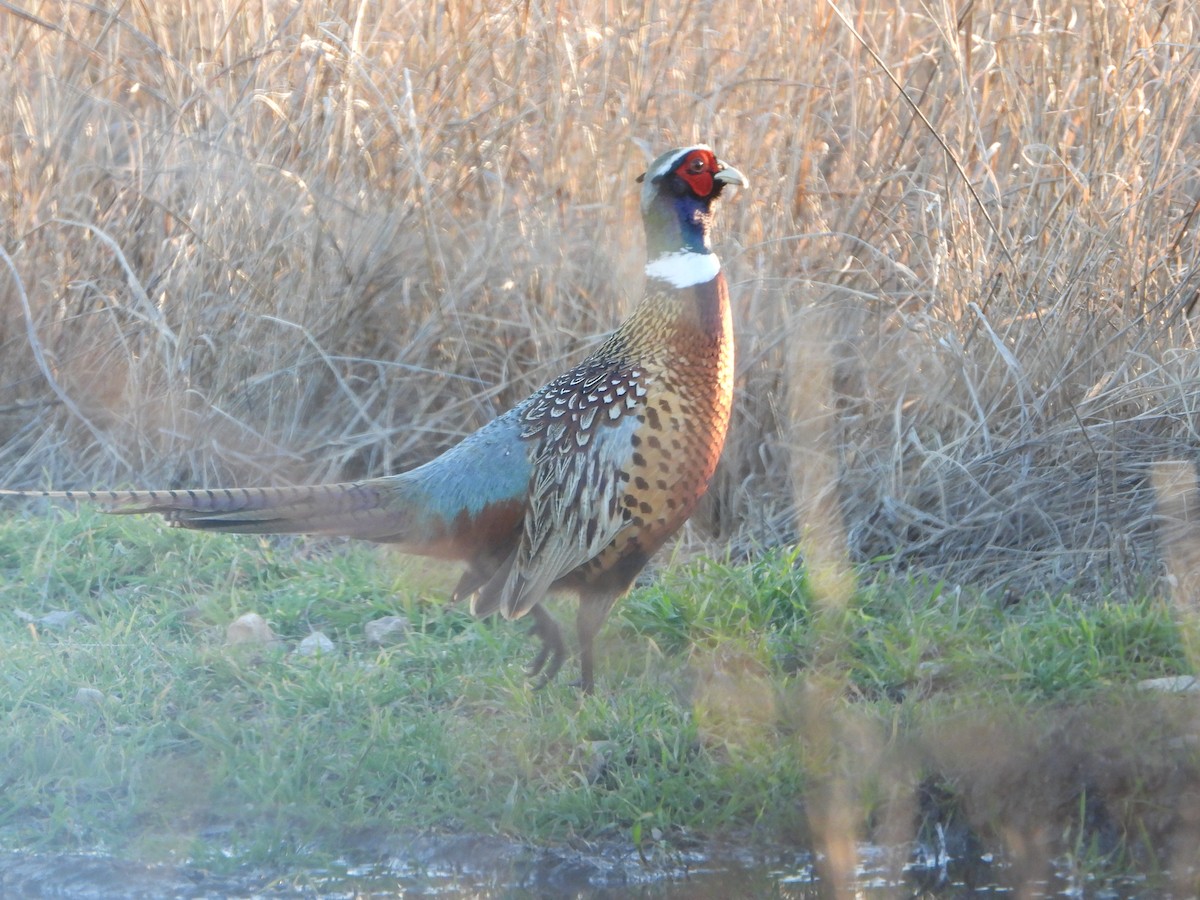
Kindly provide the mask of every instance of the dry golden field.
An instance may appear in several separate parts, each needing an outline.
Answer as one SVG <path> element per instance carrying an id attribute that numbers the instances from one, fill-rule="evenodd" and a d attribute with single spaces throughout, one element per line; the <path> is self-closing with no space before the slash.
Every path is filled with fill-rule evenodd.
<path id="1" fill-rule="evenodd" d="M 754 183 L 723 208 L 718 243 L 735 299 L 739 362 L 737 413 L 717 485 L 688 537 L 711 551 L 818 537 L 821 549 L 993 590 L 1134 589 L 1159 572 L 1151 466 L 1194 457 L 1200 420 L 1200 365 L 1192 323 L 1200 287 L 1200 10 L 1181 3 L 894 4 L 812 0 L 761 2 L 279 2 L 86 3 L 2 0 L 0 16 L 0 486 L 174 485 L 342 479 L 392 471 L 422 461 L 481 424 L 575 359 L 629 310 L 639 291 L 641 240 L 634 182 L 650 152 L 705 140 Z"/>

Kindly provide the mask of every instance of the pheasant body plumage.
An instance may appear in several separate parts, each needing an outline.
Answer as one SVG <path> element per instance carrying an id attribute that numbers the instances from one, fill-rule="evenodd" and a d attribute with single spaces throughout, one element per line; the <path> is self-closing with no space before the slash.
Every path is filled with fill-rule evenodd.
<path id="1" fill-rule="evenodd" d="M 733 375 L 733 338 L 727 287 L 709 243 L 713 205 L 726 185 L 746 186 L 747 180 L 702 145 L 664 153 L 643 177 L 642 208 L 648 246 L 646 296 L 632 315 L 592 355 L 434 460 L 404 473 L 352 483 L 280 488 L 104 492 L 0 492 L 105 502 L 114 513 L 160 513 L 177 526 L 226 532 L 342 535 L 396 545 L 406 552 L 466 562 L 454 597 L 471 597 L 471 611 L 482 616 L 499 610 L 507 619 L 532 614 L 542 646 L 530 673 L 553 679 L 566 655 L 560 628 L 541 604 L 547 593 L 567 589 L 579 595 L 578 628 L 583 688 L 590 691 L 594 681 L 593 639 L 613 606 L 651 557 L 694 511 L 715 471 L 730 418 Z"/>

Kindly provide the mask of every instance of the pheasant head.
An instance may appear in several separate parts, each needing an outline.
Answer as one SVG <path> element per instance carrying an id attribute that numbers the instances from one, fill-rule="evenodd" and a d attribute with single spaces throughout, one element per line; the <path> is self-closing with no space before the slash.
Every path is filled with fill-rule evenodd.
<path id="1" fill-rule="evenodd" d="M 696 145 L 670 151 L 657 158 L 638 180 L 642 183 L 641 204 L 647 244 L 647 275 L 670 283 L 675 287 L 685 287 L 714 276 L 719 266 L 710 246 L 710 233 L 715 203 L 726 186 L 748 187 L 749 181 L 741 172 L 719 160 L 708 146 Z"/>

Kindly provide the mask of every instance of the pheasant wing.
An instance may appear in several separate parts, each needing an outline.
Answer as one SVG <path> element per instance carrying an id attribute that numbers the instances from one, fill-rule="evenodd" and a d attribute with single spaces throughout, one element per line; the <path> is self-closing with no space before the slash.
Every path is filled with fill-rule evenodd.
<path id="1" fill-rule="evenodd" d="M 615 361 L 606 347 L 578 367 L 550 383 L 522 408 L 523 436 L 536 443 L 522 536 L 513 555 L 476 597 L 472 609 L 483 615 L 499 607 L 507 618 L 518 618 L 535 606 L 555 582 L 601 553 L 628 523 L 631 517 L 624 503 L 640 420 L 638 414 L 646 395 L 644 371 Z"/>

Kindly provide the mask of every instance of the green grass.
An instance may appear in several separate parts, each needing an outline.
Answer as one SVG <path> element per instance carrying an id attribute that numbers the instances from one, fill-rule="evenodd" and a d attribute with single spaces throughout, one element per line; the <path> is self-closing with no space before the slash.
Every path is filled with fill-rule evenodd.
<path id="1" fill-rule="evenodd" d="M 634 633 L 653 638 L 667 653 L 680 653 L 699 646 L 726 646 L 733 640 L 751 649 L 760 662 L 783 674 L 806 669 L 818 658 L 818 642 L 839 638 L 843 643 L 836 663 L 844 667 L 849 686 L 861 698 L 897 701 L 936 680 L 937 691 L 1026 702 L 1081 698 L 1140 679 L 1191 671 L 1171 611 L 1161 600 L 1145 598 L 1128 602 L 1082 600 L 1069 595 L 1032 597 L 1009 605 L 928 583 L 886 581 L 863 586 L 849 609 L 825 616 L 794 555 L 774 551 L 759 563 L 734 566 L 710 563 L 678 573 L 626 600 L 620 619 Z"/>
<path id="2" fill-rule="evenodd" d="M 836 791 L 854 837 L 885 838 L 900 821 L 911 839 L 930 816 L 904 806 L 933 781 L 970 811 L 962 815 L 980 834 L 1002 835 L 1015 813 L 984 788 L 997 767 L 1027 765 L 1041 752 L 1075 762 L 1055 778 L 1056 805 L 1040 810 L 1046 821 L 1062 813 L 1071 848 L 1091 846 L 1079 791 L 1105 794 L 1109 818 L 1130 832 L 1120 852 L 1141 852 L 1136 829 L 1165 827 L 1145 811 L 1162 803 L 1166 770 L 1196 772 L 1196 753 L 1177 741 L 1187 730 L 1174 698 L 1145 698 L 1132 687 L 1140 679 L 1192 671 L 1170 612 L 1158 601 L 1086 604 L 1069 597 L 1030 597 L 1010 606 L 915 581 L 861 585 L 845 608 L 830 611 L 793 555 L 772 552 L 753 564 L 698 563 L 671 570 L 625 599 L 602 636 L 600 690 L 584 698 L 563 679 L 545 691 L 531 692 L 519 667 L 532 649 L 521 624 L 473 620 L 463 607 L 444 604 L 446 573 L 431 574 L 377 548 L 191 534 L 149 520 L 108 517 L 86 511 L 6 517 L 0 523 L 0 633 L 6 649 L 0 660 L 0 777 L 5 795 L 0 840 L 14 847 L 104 849 L 142 859 L 191 859 L 219 866 L 343 855 L 370 834 L 467 830 L 534 842 L 612 841 L 666 849 L 709 838 L 753 834 L 756 840 L 821 840 L 823 798 Z M 225 626 L 247 610 L 263 614 L 280 640 L 277 646 L 230 646 Z M 362 628 L 369 619 L 398 612 L 412 622 L 406 641 L 386 649 L 367 644 Z M 319 628 L 336 642 L 336 651 L 312 658 L 292 653 L 300 638 Z M 27 621 L 63 609 L 79 614 L 60 628 Z M 1117 761 L 1144 790 L 1112 787 Z M 979 735 L 994 735 L 1011 753 L 979 753 Z M 1108 761 L 1100 765 L 1075 738 L 1087 735 Z"/>

